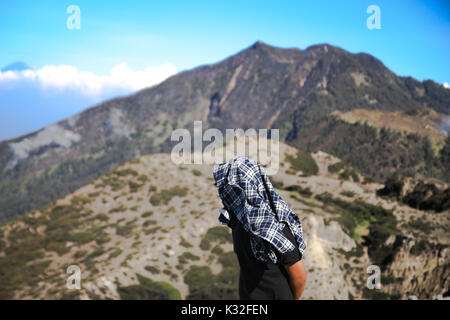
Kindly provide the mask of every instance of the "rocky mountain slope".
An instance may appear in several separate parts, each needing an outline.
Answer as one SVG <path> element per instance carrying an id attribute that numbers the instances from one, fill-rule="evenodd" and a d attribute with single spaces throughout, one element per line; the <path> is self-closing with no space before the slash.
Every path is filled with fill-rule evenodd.
<path id="1" fill-rule="evenodd" d="M 119 166 L 72 193 L 50 204 L 0 226 L 0 298 L 67 299 L 206 299 L 237 298 L 238 269 L 228 228 L 218 225 L 218 211 L 221 206 L 212 177 L 212 164 L 195 165 L 191 164 L 174 165 L 168 153 L 156 153 L 136 158 Z M 271 153 L 274 159 L 279 156 L 280 170 L 270 178 L 280 194 L 302 220 L 308 248 L 304 260 L 308 273 L 308 282 L 304 295 L 306 299 L 406 298 L 411 295 L 426 299 L 439 294 L 448 294 L 449 282 L 449 210 L 438 213 L 418 210 L 396 201 L 380 197 L 375 192 L 384 186 L 372 181 L 334 156 L 320 151 L 310 154 L 281 143 L 278 152 Z M 366 289 L 367 267 L 372 264 L 379 265 L 382 271 L 382 287 L 379 291 Z M 68 290 L 66 286 L 68 265 L 77 265 L 81 271 L 81 290 Z M 245 144 L 245 139 L 239 138 L 236 143 Z M 225 148 L 230 152 L 233 144 L 228 144 Z M 249 157 L 257 159 L 253 152 Z"/>
<path id="2" fill-rule="evenodd" d="M 392 173 L 397 171 L 410 176 L 441 178 L 448 181 L 449 167 L 442 154 L 449 154 L 450 143 L 445 144 L 447 149 L 435 150 L 422 131 L 407 134 L 390 130 L 381 131 L 375 126 L 352 123 L 331 114 L 337 111 L 345 113 L 355 109 L 364 109 L 385 112 L 415 112 L 419 110 L 433 111 L 440 117 L 449 116 L 450 91 L 430 80 L 420 82 L 410 78 L 398 77 L 372 56 L 364 53 L 352 54 L 340 48 L 325 44 L 312 46 L 304 50 L 276 48 L 258 41 L 246 49 L 216 64 L 202 66 L 176 75 L 158 85 L 129 96 L 106 101 L 69 118 L 27 135 L 0 143 L 0 222 L 4 222 L 16 216 L 30 211 L 68 194 L 99 177 L 118 165 L 144 154 L 170 151 L 171 145 L 170 136 L 174 128 L 186 128 L 192 130 L 194 120 L 203 120 L 203 128 L 279 128 L 282 140 L 294 146 L 325 151 L 339 157 L 380 182 Z"/>

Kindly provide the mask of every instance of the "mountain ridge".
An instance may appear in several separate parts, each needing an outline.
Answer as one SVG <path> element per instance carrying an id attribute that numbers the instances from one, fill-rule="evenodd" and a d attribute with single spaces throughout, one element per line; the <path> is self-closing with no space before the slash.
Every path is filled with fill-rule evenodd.
<path id="1" fill-rule="evenodd" d="M 298 147 L 319 148 L 339 156 L 349 163 L 358 166 L 358 161 L 354 161 L 350 151 L 338 152 L 335 141 L 317 141 L 313 134 L 319 123 L 325 132 L 332 132 L 331 113 L 337 110 L 343 112 L 359 108 L 384 111 L 406 111 L 427 108 L 449 115 L 450 92 L 431 81 L 420 82 L 411 78 L 397 77 L 377 59 L 365 53 L 354 54 L 327 44 L 311 46 L 306 49 L 283 49 L 256 42 L 240 52 L 216 63 L 202 66 L 176 74 L 158 85 L 141 90 L 131 95 L 104 101 L 73 116 L 24 136 L 0 142 L 0 222 L 45 204 L 70 192 L 103 174 L 117 165 L 143 154 L 170 151 L 172 144 L 169 137 L 175 128 L 193 129 L 193 120 L 202 120 L 204 129 L 212 127 L 222 130 L 229 128 L 280 128 L 280 139 Z M 419 166 L 424 169 L 418 173 L 426 177 L 444 177 L 440 157 L 429 159 L 426 152 L 413 161 L 400 162 L 401 157 L 411 157 L 407 149 L 397 148 L 402 138 L 389 133 L 393 148 L 400 151 L 391 162 L 400 163 L 400 169 L 391 163 L 384 163 L 379 177 L 369 168 L 359 168 L 380 181 L 397 170 L 414 172 L 412 168 Z M 342 122 L 338 127 L 347 136 L 351 135 L 352 125 Z M 419 137 L 411 137 L 420 141 L 417 148 L 427 149 L 427 142 Z M 366 154 L 370 141 L 368 136 L 363 145 Z M 368 153 L 368 157 L 378 158 L 377 153 Z M 362 143 L 349 140 L 350 145 Z"/>
<path id="2" fill-rule="evenodd" d="M 0 298 L 8 299 L 237 299 L 239 267 L 232 246 L 231 233 L 227 227 L 219 225 L 217 218 L 222 205 L 212 176 L 212 164 L 173 164 L 169 154 L 155 153 L 136 158 L 119 166 L 88 184 L 46 206 L 10 221 L 0 227 Z M 355 169 L 342 163 L 340 159 L 320 151 L 309 154 L 280 142 L 279 148 L 269 156 L 280 161 L 279 171 L 270 177 L 272 184 L 302 222 L 307 249 L 303 258 L 308 274 L 304 299 L 406 299 L 412 294 L 423 300 L 447 292 L 450 279 L 448 266 L 449 226 L 448 212 L 433 213 L 411 208 L 394 199 L 381 197 L 376 193 L 383 185 L 369 181 Z M 382 290 L 367 290 L 367 267 L 374 264 L 381 268 Z M 81 290 L 69 290 L 66 286 L 68 265 L 79 266 L 81 274 Z M 317 166 L 313 173 L 309 173 L 310 167 L 299 161 L 299 153 L 309 158 Z M 231 153 L 234 148 L 234 142 L 221 147 Z M 235 143 L 244 145 L 249 141 L 245 138 L 238 138 Z M 257 160 L 256 153 L 249 151 L 248 157 Z"/>

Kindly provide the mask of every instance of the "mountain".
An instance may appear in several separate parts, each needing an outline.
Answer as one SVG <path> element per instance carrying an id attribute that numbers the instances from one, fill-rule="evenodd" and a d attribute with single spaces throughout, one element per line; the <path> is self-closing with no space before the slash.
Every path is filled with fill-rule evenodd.
<path id="1" fill-rule="evenodd" d="M 305 149 L 326 151 L 341 158 L 375 180 L 381 182 L 394 173 L 422 178 L 450 179 L 449 165 L 444 159 L 449 152 L 450 143 L 444 143 L 445 134 L 441 132 L 442 139 L 432 140 L 421 131 L 407 132 L 382 128 L 363 122 L 352 122 L 335 112 L 344 114 L 357 109 L 408 114 L 421 128 L 421 113 L 436 113 L 427 125 L 439 127 L 438 120 L 449 115 L 450 91 L 430 80 L 420 82 L 409 77 L 398 77 L 375 58 L 365 53 L 352 54 L 340 48 L 325 44 L 311 46 L 304 50 L 275 48 L 259 41 L 240 52 L 215 64 L 202 66 L 175 75 L 158 85 L 145 89 L 126 97 L 108 100 L 71 117 L 32 133 L 0 143 L 0 221 L 2 222 L 51 202 L 92 181 L 116 166 L 143 154 L 169 151 L 173 145 L 169 139 L 174 128 L 186 128 L 193 131 L 193 120 L 202 120 L 204 130 L 211 127 L 223 130 L 227 128 L 279 128 L 282 141 Z"/>
<path id="2" fill-rule="evenodd" d="M 55 202 L 0 226 L 0 299 L 237 299 L 238 267 L 229 229 L 219 225 L 217 219 L 221 202 L 213 185 L 212 165 L 174 164 L 167 153 L 156 153 L 136 158 L 117 167 L 97 179 Z M 449 258 L 449 210 L 436 214 L 416 209 L 394 200 L 378 196 L 376 191 L 383 188 L 337 158 L 320 151 L 310 154 L 281 143 L 279 150 L 280 170 L 270 178 L 279 193 L 301 219 L 307 248 L 304 259 L 308 274 L 304 299 L 404 299 L 414 295 L 421 299 L 430 299 L 436 295 L 448 295 L 450 280 L 448 264 Z M 368 290 L 366 286 L 368 276 L 367 267 L 373 263 L 381 268 L 381 290 Z M 66 287 L 69 265 L 79 266 L 81 274 L 81 290 L 71 290 Z M 236 143 L 243 145 L 247 142 L 241 138 Z M 225 148 L 229 151 L 234 147 L 229 143 Z M 249 157 L 256 159 L 252 152 Z M 308 162 L 298 160 L 308 158 Z"/>
<path id="3" fill-rule="evenodd" d="M 1 69 L 2 72 L 13 71 L 22 71 L 31 69 L 33 69 L 26 64 L 26 63 L 18 61 L 10 64 L 6 66 Z"/>

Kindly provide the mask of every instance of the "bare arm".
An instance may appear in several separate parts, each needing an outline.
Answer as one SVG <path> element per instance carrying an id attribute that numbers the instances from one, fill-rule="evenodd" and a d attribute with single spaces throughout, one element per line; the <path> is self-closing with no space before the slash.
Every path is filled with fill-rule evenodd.
<path id="1" fill-rule="evenodd" d="M 299 300 L 301 297 L 303 293 L 305 287 L 307 275 L 306 277 L 306 271 L 302 260 L 300 260 L 295 263 L 289 266 L 290 265 L 285 265 L 285 267 L 289 275 L 289 280 L 292 292 L 295 300 Z"/>

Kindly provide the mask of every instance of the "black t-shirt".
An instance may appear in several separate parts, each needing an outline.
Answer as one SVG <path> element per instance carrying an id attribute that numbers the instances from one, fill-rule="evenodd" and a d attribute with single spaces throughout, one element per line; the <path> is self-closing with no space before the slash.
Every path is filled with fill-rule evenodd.
<path id="1" fill-rule="evenodd" d="M 301 259 L 301 254 L 294 236 L 286 224 L 283 230 L 284 234 L 292 243 L 296 247 L 293 251 L 282 254 L 273 248 L 278 258 L 279 263 L 264 262 L 256 259 L 251 248 L 250 240 L 250 236 L 239 221 L 232 230 L 234 249 L 240 265 L 239 292 L 241 300 L 253 300 L 257 299 L 262 300 L 294 300 L 289 284 L 288 275 L 283 265 L 291 265 Z"/>

